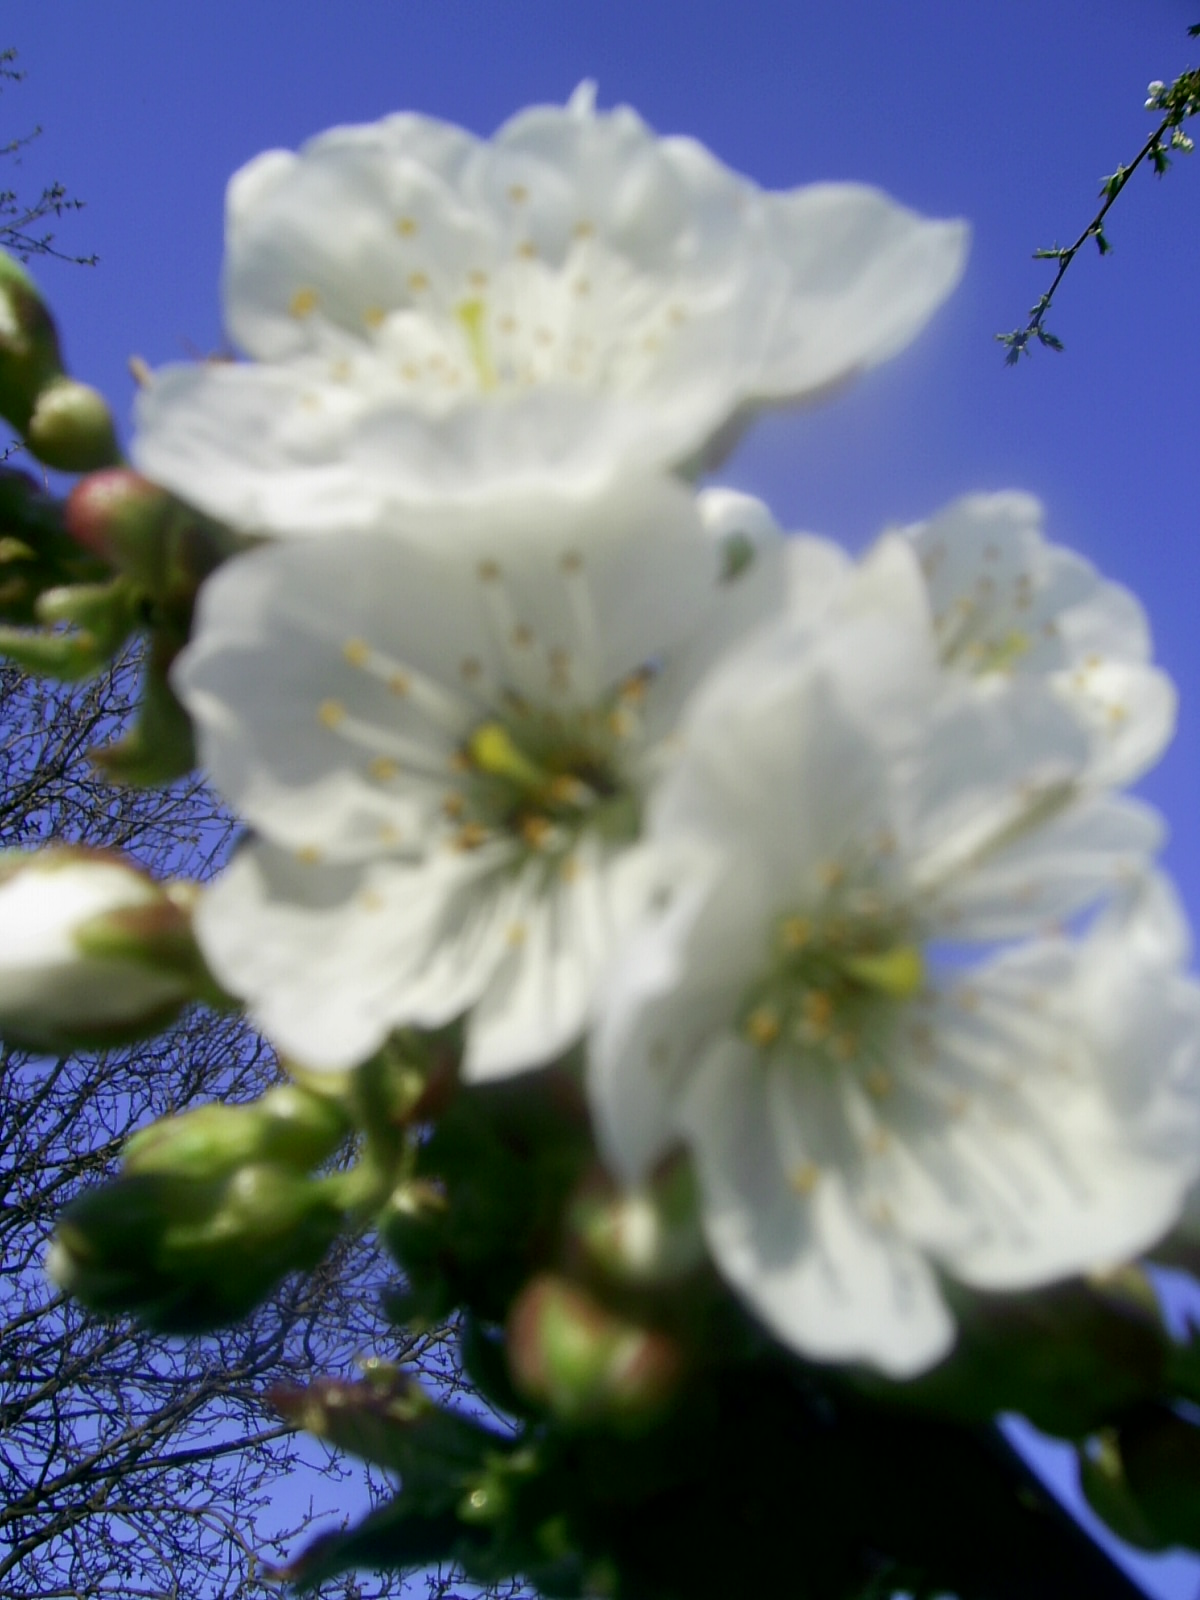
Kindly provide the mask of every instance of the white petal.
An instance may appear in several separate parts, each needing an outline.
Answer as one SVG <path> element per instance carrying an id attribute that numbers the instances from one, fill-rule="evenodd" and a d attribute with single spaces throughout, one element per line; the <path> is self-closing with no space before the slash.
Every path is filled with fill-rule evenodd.
<path id="1" fill-rule="evenodd" d="M 953 1326 L 929 1266 L 883 1218 L 874 1223 L 863 1215 L 839 1167 L 826 1164 L 825 1140 L 814 1137 L 811 1097 L 802 1081 L 763 1067 L 749 1047 L 729 1041 L 711 1046 L 690 1086 L 682 1114 L 702 1184 L 705 1233 L 719 1268 L 782 1341 L 812 1359 L 869 1362 L 895 1377 L 910 1376 L 936 1363 L 952 1345 Z"/>
<path id="2" fill-rule="evenodd" d="M 899 206 L 877 190 L 850 184 L 821 184 L 765 199 L 766 236 L 788 265 L 790 281 L 786 309 L 773 333 L 770 357 L 755 387 L 761 396 L 791 395 L 832 385 L 891 356 L 909 342 L 958 283 L 965 265 L 969 231 L 961 222 L 930 222 Z"/>
<path id="3" fill-rule="evenodd" d="M 587 1083 L 598 1140 L 606 1161 L 628 1181 L 638 1182 L 678 1135 L 677 1100 L 709 1035 L 727 1024 L 762 957 L 766 933 L 762 911 L 761 886 L 752 867 L 675 839 L 658 851 L 649 875 L 662 881 L 665 903 L 648 913 L 629 938 L 600 995 L 589 1047 Z"/>

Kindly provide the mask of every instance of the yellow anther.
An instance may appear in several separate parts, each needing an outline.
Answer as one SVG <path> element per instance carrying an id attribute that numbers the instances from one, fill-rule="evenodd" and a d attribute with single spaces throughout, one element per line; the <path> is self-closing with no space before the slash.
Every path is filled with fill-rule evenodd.
<path id="1" fill-rule="evenodd" d="M 481 581 L 492 582 L 499 579 L 501 569 L 494 560 L 488 559 L 480 562 L 477 567 L 477 575 Z"/>
<path id="2" fill-rule="evenodd" d="M 521 184 L 515 184 L 509 187 L 508 193 L 508 197 L 511 202 L 515 204 L 521 204 L 528 200 L 529 194 L 527 187 Z"/>
<path id="3" fill-rule="evenodd" d="M 515 332 L 518 326 L 516 318 L 510 314 L 505 313 L 497 319 L 497 326 L 500 331 L 506 333 L 511 333 Z"/>
<path id="4" fill-rule="evenodd" d="M 525 755 L 502 724 L 491 722 L 480 725 L 467 742 L 467 753 L 473 765 L 479 770 L 493 776 L 507 779 L 523 787 L 539 789 L 548 784 L 548 774 Z"/>
<path id="5" fill-rule="evenodd" d="M 524 649 L 531 645 L 534 637 L 531 629 L 526 624 L 519 624 L 512 630 L 511 641 L 515 647 Z"/>
<path id="6" fill-rule="evenodd" d="M 1107 712 L 1108 719 L 1114 726 L 1119 725 L 1127 719 L 1129 714 L 1127 709 L 1124 705 L 1117 703 L 1108 705 Z"/>
<path id="7" fill-rule="evenodd" d="M 450 820 L 458 820 L 464 815 L 466 808 L 466 801 L 463 795 L 455 791 L 451 791 L 444 798 L 442 802 L 442 812 Z"/>
<path id="8" fill-rule="evenodd" d="M 578 278 L 573 285 L 573 291 L 576 296 L 582 298 L 587 297 L 591 292 L 591 283 L 589 279 L 585 278 Z"/>
<path id="9" fill-rule="evenodd" d="M 819 990 L 810 990 L 803 997 L 801 1008 L 803 1018 L 807 1028 L 820 1036 L 827 1032 L 833 1021 L 835 1010 L 833 1000 L 827 992 Z"/>
<path id="10" fill-rule="evenodd" d="M 561 880 L 566 883 L 575 882 L 579 877 L 582 870 L 578 858 L 572 855 L 565 856 L 559 866 L 559 875 Z"/>
<path id="11" fill-rule="evenodd" d="M 385 903 L 384 898 L 377 890 L 366 890 L 359 896 L 359 903 L 366 911 L 375 912 L 383 909 Z"/>
<path id="12" fill-rule="evenodd" d="M 363 322 L 370 330 L 375 330 L 382 326 L 388 316 L 385 309 L 377 305 L 373 305 L 366 308 L 363 314 Z"/>
<path id="13" fill-rule="evenodd" d="M 421 377 L 421 369 L 417 364 L 411 361 L 407 361 L 401 365 L 399 370 L 402 377 L 411 382 L 416 381 Z"/>
<path id="14" fill-rule="evenodd" d="M 319 722 L 328 729 L 335 729 L 343 723 L 346 717 L 345 707 L 339 701 L 332 699 L 326 699 L 320 704 L 317 714 Z"/>
<path id="15" fill-rule="evenodd" d="M 305 845 L 295 851 L 296 860 L 306 865 L 316 865 L 322 860 L 322 851 L 316 845 Z"/>
<path id="16" fill-rule="evenodd" d="M 788 1178 L 789 1187 L 797 1194 L 803 1197 L 811 1195 L 815 1189 L 820 1177 L 820 1169 L 816 1163 L 808 1161 L 793 1169 Z"/>
<path id="17" fill-rule="evenodd" d="M 876 1100 L 883 1100 L 890 1096 L 894 1089 L 894 1083 L 889 1073 L 881 1068 L 874 1068 L 866 1075 L 865 1084 L 868 1094 Z"/>
<path id="18" fill-rule="evenodd" d="M 841 964 L 846 972 L 859 983 L 894 999 L 909 999 L 919 992 L 924 982 L 924 961 L 920 949 L 914 945 L 902 944 L 881 952 L 842 956 Z"/>
<path id="19" fill-rule="evenodd" d="M 455 309 L 455 315 L 465 333 L 468 350 L 482 389 L 486 390 L 495 389 L 498 379 L 488 348 L 485 328 L 486 304 L 482 299 L 476 298 L 461 302 Z"/>
<path id="20" fill-rule="evenodd" d="M 377 781 L 386 782 L 395 778 L 400 772 L 399 764 L 393 759 L 385 756 L 376 756 L 368 763 L 368 771 L 370 776 Z"/>
<path id="21" fill-rule="evenodd" d="M 537 246 L 531 241 L 527 240 L 521 243 L 517 248 L 517 255 L 524 259 L 535 259 L 538 254 Z"/>
<path id="22" fill-rule="evenodd" d="M 531 849 L 538 850 L 543 849 L 553 830 L 552 825 L 547 818 L 540 814 L 535 813 L 523 817 L 520 823 L 520 831 L 522 839 Z"/>
<path id="23" fill-rule="evenodd" d="M 570 774 L 559 774 L 552 777 L 546 785 L 544 791 L 547 801 L 553 805 L 581 808 L 588 806 L 595 797 L 592 790 L 581 780 Z"/>
<path id="24" fill-rule="evenodd" d="M 337 383 L 347 383 L 353 375 L 353 364 L 348 359 L 340 358 L 333 362 L 330 371 L 331 380 Z"/>
<path id="25" fill-rule="evenodd" d="M 418 222 L 410 216 L 404 216 L 397 219 L 394 225 L 396 233 L 402 237 L 414 237 L 418 231 Z"/>
<path id="26" fill-rule="evenodd" d="M 780 928 L 780 943 L 785 951 L 797 951 L 807 946 L 811 939 L 813 930 L 811 920 L 802 916 L 791 916 L 784 920 Z"/>
<path id="27" fill-rule="evenodd" d="M 460 664 L 460 671 L 464 680 L 468 682 L 478 681 L 482 674 L 482 665 L 476 658 L 466 657 Z"/>
<path id="28" fill-rule="evenodd" d="M 851 1032 L 835 1034 L 830 1040 L 828 1047 L 830 1052 L 838 1061 L 845 1062 L 851 1061 L 857 1056 L 859 1043 L 857 1035 Z"/>
<path id="29" fill-rule="evenodd" d="M 579 572 L 583 566 L 583 555 L 577 550 L 571 550 L 564 553 L 561 559 L 560 566 L 564 574 L 573 575 Z"/>
<path id="30" fill-rule="evenodd" d="M 875 1127 L 868 1135 L 865 1142 L 868 1153 L 877 1156 L 885 1154 L 891 1148 L 892 1140 L 887 1130 L 881 1127 Z"/>
<path id="31" fill-rule="evenodd" d="M 514 922 L 506 929 L 505 940 L 509 947 L 516 948 L 522 945 L 526 940 L 528 931 L 526 925 L 520 922 Z"/>
<path id="32" fill-rule="evenodd" d="M 310 287 L 304 287 L 296 290 L 289 301 L 288 310 L 290 315 L 299 320 L 305 319 L 315 311 L 320 301 L 316 291 Z"/>
<path id="33" fill-rule="evenodd" d="M 387 689 L 394 695 L 400 698 L 406 697 L 410 690 L 410 681 L 407 675 L 401 672 L 394 672 L 387 678 Z"/>
<path id="34" fill-rule="evenodd" d="M 595 230 L 594 224 L 587 220 L 580 220 L 574 226 L 572 231 L 575 238 L 580 240 L 589 238 L 594 236 Z"/>
<path id="35" fill-rule="evenodd" d="M 352 638 L 347 640 L 343 646 L 343 657 L 351 666 L 360 667 L 365 665 L 370 658 L 371 653 L 369 645 L 362 638 Z"/>
<path id="36" fill-rule="evenodd" d="M 468 852 L 478 849 L 485 843 L 488 836 L 486 829 L 477 823 L 468 823 L 461 828 L 454 839 L 454 847 L 461 852 Z"/>
<path id="37" fill-rule="evenodd" d="M 378 841 L 386 847 L 400 843 L 403 837 L 402 831 L 394 824 L 385 822 L 379 825 L 377 832 Z"/>
<path id="38" fill-rule="evenodd" d="M 410 273 L 407 279 L 409 290 L 415 293 L 425 292 L 430 286 L 430 280 L 427 274 L 421 271 Z"/>
<path id="39" fill-rule="evenodd" d="M 774 1010 L 766 1006 L 756 1008 L 747 1018 L 744 1027 L 745 1036 L 753 1044 L 761 1048 L 767 1048 L 778 1039 L 781 1027 L 780 1018 Z"/>

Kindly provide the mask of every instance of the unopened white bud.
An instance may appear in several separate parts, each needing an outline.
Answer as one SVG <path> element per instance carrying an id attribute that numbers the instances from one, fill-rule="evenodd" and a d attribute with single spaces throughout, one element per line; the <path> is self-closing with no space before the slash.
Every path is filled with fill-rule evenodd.
<path id="1" fill-rule="evenodd" d="M 116 853 L 64 846 L 39 852 L 10 852 L 0 855 L 0 1033 L 11 1042 L 53 1048 L 113 1043 L 135 1037 L 167 1021 L 195 991 L 195 963 L 187 913 L 161 885 Z"/>

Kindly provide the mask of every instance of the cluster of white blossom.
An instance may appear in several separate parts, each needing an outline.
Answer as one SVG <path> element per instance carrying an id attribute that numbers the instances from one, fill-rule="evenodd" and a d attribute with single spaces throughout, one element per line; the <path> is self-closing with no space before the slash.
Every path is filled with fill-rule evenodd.
<path id="1" fill-rule="evenodd" d="M 252 836 L 200 901 L 196 928 L 210 968 L 282 1050 L 312 1069 L 361 1063 L 398 1027 L 464 1022 L 463 1077 L 475 1083 L 539 1067 L 579 1045 L 602 1152 L 621 1179 L 638 1186 L 680 1145 L 694 1158 L 708 1243 L 718 1270 L 784 1343 L 810 1358 L 865 1361 L 898 1376 L 928 1368 L 954 1339 L 938 1275 L 987 1289 L 1031 1286 L 1129 1258 L 1172 1227 L 1200 1170 L 1200 987 L 1185 977 L 1187 935 L 1171 889 L 1151 865 L 1162 827 L 1149 808 L 1117 792 L 1156 760 L 1171 734 L 1175 703 L 1134 598 L 1041 534 L 1039 505 L 1019 493 L 966 497 L 923 524 L 890 531 L 858 562 L 824 539 L 784 534 L 758 500 L 696 484 L 760 405 L 822 394 L 894 353 L 915 335 L 961 276 L 965 228 L 920 218 L 873 190 L 840 183 L 765 194 L 688 139 L 657 139 L 629 109 L 599 114 L 587 86 L 564 107 L 525 111 L 488 142 L 416 115 L 329 132 L 300 151 L 262 155 L 230 185 L 225 291 L 230 332 L 250 359 L 160 371 L 141 397 L 135 456 L 145 474 L 261 542 L 208 580 L 173 684 L 198 726 L 203 763 Z"/>

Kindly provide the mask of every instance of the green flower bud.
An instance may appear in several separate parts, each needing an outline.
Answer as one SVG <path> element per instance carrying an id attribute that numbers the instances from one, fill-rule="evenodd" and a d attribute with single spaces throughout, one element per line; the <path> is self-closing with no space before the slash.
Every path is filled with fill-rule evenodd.
<path id="1" fill-rule="evenodd" d="M 205 985 L 204 971 L 191 936 L 189 911 L 180 898 L 116 853 L 73 847 L 0 854 L 0 1032 L 11 1041 L 52 1049 L 107 1045 L 142 1037 L 165 1025 Z"/>
<path id="2" fill-rule="evenodd" d="M 44 592 L 71 584 L 96 582 L 108 575 L 105 566 L 71 540 L 63 524 L 63 506 L 27 473 L 0 466 L 0 621 L 27 627 L 39 620 L 37 606 Z"/>
<path id="3" fill-rule="evenodd" d="M 690 1273 L 706 1259 L 691 1168 L 685 1162 L 676 1162 L 637 1191 L 620 1191 L 605 1174 L 594 1173 L 576 1195 L 567 1213 L 569 1230 L 588 1264 L 614 1281 L 638 1287 L 669 1284 Z"/>
<path id="4" fill-rule="evenodd" d="M 115 464 L 121 457 L 108 404 L 95 389 L 67 377 L 58 377 L 39 392 L 24 432 L 27 446 L 40 461 L 53 469 L 68 472 L 88 472 Z"/>
<path id="5" fill-rule="evenodd" d="M 289 1272 L 315 1267 L 341 1228 L 344 1213 L 325 1181 L 308 1179 L 275 1164 L 246 1165 L 223 1179 L 205 1181 L 162 1173 L 130 1175 L 77 1196 L 61 1217 L 46 1268 L 56 1283 L 92 1309 L 103 1313 L 134 1312 L 149 1326 L 165 1332 L 196 1333 L 235 1321 L 263 1301 Z"/>
<path id="6" fill-rule="evenodd" d="M 63 369 L 59 344 L 55 325 L 31 277 L 14 259 L 0 252 L 0 415 L 24 434 L 40 394 L 46 386 L 62 375 Z"/>
<path id="7" fill-rule="evenodd" d="M 247 1163 L 266 1162 L 305 1173 L 332 1154 L 350 1132 L 350 1123 L 342 1109 L 332 1100 L 290 1083 L 271 1089 L 257 1101 L 244 1105 L 209 1104 L 156 1122 L 134 1134 L 123 1148 L 123 1170 L 128 1176 L 158 1173 L 203 1180 L 224 1177 Z"/>
<path id="8" fill-rule="evenodd" d="M 541 1274 L 526 1285 L 513 1305 L 507 1328 L 507 1350 L 510 1373 L 518 1391 L 569 1424 L 597 1424 L 621 1431 L 635 1431 L 655 1420 L 674 1395 L 682 1375 L 684 1357 L 677 1343 L 665 1334 L 614 1314 L 580 1287 L 551 1274 Z"/>

